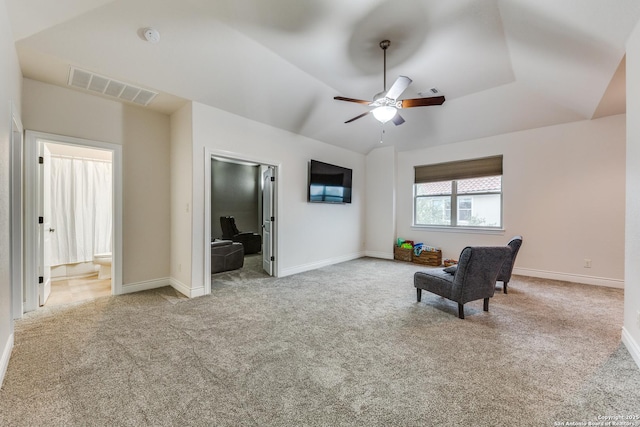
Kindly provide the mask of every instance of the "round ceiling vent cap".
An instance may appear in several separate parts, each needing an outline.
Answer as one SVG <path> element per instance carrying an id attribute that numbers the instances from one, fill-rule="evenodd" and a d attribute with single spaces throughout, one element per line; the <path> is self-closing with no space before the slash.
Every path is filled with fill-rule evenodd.
<path id="1" fill-rule="evenodd" d="M 143 32 L 145 39 L 151 43 L 158 43 L 160 40 L 160 34 L 157 29 L 152 28 L 148 27 L 150 28 L 145 28 Z"/>

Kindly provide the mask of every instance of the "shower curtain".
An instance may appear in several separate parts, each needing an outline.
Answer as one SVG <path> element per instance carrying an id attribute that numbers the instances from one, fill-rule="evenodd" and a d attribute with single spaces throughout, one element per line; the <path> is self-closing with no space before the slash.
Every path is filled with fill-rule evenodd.
<path id="1" fill-rule="evenodd" d="M 108 161 L 52 155 L 51 160 L 51 228 L 55 230 L 51 235 L 51 266 L 92 261 L 94 254 L 111 252 L 112 236 L 112 165 Z"/>

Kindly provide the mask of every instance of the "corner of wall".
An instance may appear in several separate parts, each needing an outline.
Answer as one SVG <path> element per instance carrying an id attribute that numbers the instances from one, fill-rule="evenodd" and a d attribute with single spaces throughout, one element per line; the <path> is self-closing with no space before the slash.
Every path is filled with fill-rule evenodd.
<path id="1" fill-rule="evenodd" d="M 366 157 L 366 182 L 365 235 L 366 247 L 365 252 L 367 256 L 386 259 L 393 259 L 393 243 L 396 233 L 396 205 L 397 157 L 394 145 L 373 149 Z"/>
<path id="2" fill-rule="evenodd" d="M 12 350 L 14 342 L 14 335 L 15 334 L 11 333 L 8 338 L 1 355 L 0 360 L 0 387 L 2 386 L 4 379 L 8 366 Z"/>
<path id="3" fill-rule="evenodd" d="M 626 193 L 625 242 L 625 264 L 624 321 L 622 339 L 638 366 L 640 367 L 640 268 L 637 261 L 640 256 L 640 219 L 637 214 L 640 204 L 640 168 L 637 164 L 640 160 L 640 97 L 637 93 L 640 89 L 640 56 L 638 52 L 640 48 L 640 23 L 638 23 L 627 41 L 626 48 L 627 53 L 626 60 L 626 104 L 626 170 L 625 189 Z"/>
<path id="4" fill-rule="evenodd" d="M 191 239 L 193 216 L 192 184 L 193 167 L 192 163 L 193 143 L 193 126 L 192 105 L 190 101 L 179 110 L 172 114 L 170 118 L 171 133 L 170 144 L 170 167 L 171 171 L 170 190 L 171 221 L 170 258 L 170 279 L 172 286 L 174 281 L 182 285 L 178 290 L 183 293 L 182 287 L 190 290 L 192 279 L 191 273 L 192 259 Z"/>
<path id="5" fill-rule="evenodd" d="M 634 340 L 634 339 L 625 327 L 623 327 L 622 332 L 622 340 L 633 359 L 640 368 L 640 344 Z"/>

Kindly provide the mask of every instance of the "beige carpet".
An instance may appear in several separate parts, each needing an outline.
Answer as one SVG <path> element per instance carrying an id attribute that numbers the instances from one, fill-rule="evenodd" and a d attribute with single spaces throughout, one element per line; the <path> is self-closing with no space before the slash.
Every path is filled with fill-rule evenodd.
<path id="1" fill-rule="evenodd" d="M 640 371 L 620 341 L 623 310 L 623 290 L 517 277 L 511 282 L 508 296 L 496 291 L 488 313 L 482 312 L 482 301 L 466 304 L 466 320 L 457 319 L 457 305 L 425 292 L 421 303 L 416 303 L 412 277 L 419 265 L 365 258 L 281 279 L 271 278 L 252 268 L 214 275 L 213 295 L 189 300 L 168 288 L 41 310 L 16 323 L 15 346 L 0 397 L 0 426 L 334 426 L 339 425 L 386 426 L 446 425 L 475 426 L 552 426 L 556 422 L 597 422 L 599 416 L 640 414 Z"/>

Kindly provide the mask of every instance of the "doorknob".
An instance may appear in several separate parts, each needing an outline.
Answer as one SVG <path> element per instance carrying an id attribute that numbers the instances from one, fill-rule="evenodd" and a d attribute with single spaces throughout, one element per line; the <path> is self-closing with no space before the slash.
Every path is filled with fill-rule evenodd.
<path id="1" fill-rule="evenodd" d="M 56 229 L 50 228 L 49 227 L 49 232 L 54 232 L 55 230 Z"/>

